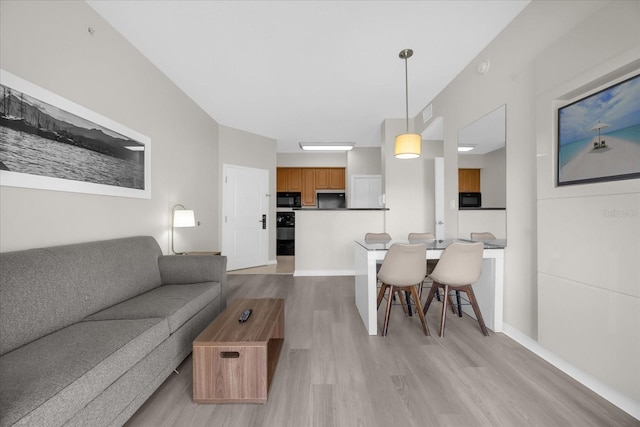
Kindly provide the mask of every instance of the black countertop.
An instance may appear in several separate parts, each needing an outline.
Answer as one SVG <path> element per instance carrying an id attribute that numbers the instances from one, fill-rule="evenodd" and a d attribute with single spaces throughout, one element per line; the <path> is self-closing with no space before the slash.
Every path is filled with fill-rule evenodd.
<path id="1" fill-rule="evenodd" d="M 389 208 L 293 208 L 294 211 L 385 211 L 389 210 Z"/>
<path id="2" fill-rule="evenodd" d="M 486 207 L 474 208 L 468 207 L 470 208 L 459 208 L 459 210 L 469 211 L 470 210 L 506 210 L 506 208 L 500 207 Z"/>

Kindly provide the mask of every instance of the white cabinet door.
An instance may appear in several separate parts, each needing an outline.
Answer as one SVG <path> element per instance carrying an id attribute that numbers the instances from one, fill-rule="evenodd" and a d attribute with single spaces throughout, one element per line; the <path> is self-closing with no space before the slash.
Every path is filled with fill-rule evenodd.
<path id="1" fill-rule="evenodd" d="M 348 208 L 379 208 L 383 207 L 382 192 L 382 180 L 380 175 L 353 175 L 351 182 L 351 200 Z"/>

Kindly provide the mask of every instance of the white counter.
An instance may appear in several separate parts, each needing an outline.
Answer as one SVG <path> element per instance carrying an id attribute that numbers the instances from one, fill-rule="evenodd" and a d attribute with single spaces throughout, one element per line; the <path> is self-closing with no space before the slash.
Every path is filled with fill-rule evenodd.
<path id="1" fill-rule="evenodd" d="M 295 276 L 311 276 L 354 275 L 354 262 L 353 241 L 362 239 L 367 232 L 384 232 L 385 210 L 353 209 L 322 210 L 316 209 L 301 209 L 295 211 L 296 218 L 295 235 Z"/>

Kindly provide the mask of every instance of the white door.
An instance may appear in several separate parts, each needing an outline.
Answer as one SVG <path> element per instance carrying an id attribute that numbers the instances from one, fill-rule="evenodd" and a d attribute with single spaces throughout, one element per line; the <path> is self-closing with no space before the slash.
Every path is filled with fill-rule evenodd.
<path id="1" fill-rule="evenodd" d="M 222 254 L 227 256 L 227 270 L 233 270 L 264 265 L 268 263 L 268 225 L 270 221 L 267 217 L 269 205 L 269 171 L 267 170 L 228 165 L 223 165 L 223 207 Z"/>
<path id="2" fill-rule="evenodd" d="M 444 187 L 445 189 L 444 180 L 444 157 L 437 157 L 434 159 L 435 181 L 435 189 L 434 193 L 435 199 L 435 231 L 436 239 L 441 240 L 445 238 L 445 194 Z"/>
<path id="3" fill-rule="evenodd" d="M 382 198 L 382 181 L 380 175 L 353 175 L 351 181 L 351 200 L 349 206 L 351 208 L 378 208 L 383 207 Z"/>

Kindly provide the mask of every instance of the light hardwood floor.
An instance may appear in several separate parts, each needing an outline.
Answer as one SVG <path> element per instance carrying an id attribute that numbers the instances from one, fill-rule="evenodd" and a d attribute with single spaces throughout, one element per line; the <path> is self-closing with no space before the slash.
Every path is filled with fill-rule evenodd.
<path id="1" fill-rule="evenodd" d="M 557 426 L 639 426 L 640 422 L 614 406 L 504 335 L 491 332 L 489 337 L 482 336 L 476 320 L 448 315 L 445 338 L 437 337 L 439 303 L 434 302 L 426 318 L 433 336 L 424 336 L 417 316 L 407 317 L 399 306 L 393 307 L 387 337 L 368 336 L 354 305 L 354 277 L 294 277 L 290 275 L 228 275 L 229 299 L 270 297 L 285 298 L 286 338 L 266 404 L 192 404 L 192 363 L 190 355 L 179 368 L 179 374 L 173 374 L 128 422 L 127 426 L 271 426 L 275 427 L 386 426 Z M 382 306 L 377 320 L 382 324 L 384 313 Z"/>
<path id="2" fill-rule="evenodd" d="M 229 275 L 234 274 L 293 274 L 295 266 L 295 256 L 277 256 L 277 263 L 263 266 L 249 268 L 230 271 L 228 273 Z"/>

